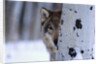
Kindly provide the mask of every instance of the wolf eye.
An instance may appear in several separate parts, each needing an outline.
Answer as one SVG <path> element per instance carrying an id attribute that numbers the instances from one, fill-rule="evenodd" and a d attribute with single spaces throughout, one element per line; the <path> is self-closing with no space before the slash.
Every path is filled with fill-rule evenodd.
<path id="1" fill-rule="evenodd" d="M 53 30 L 53 29 L 50 25 L 49 29 Z"/>

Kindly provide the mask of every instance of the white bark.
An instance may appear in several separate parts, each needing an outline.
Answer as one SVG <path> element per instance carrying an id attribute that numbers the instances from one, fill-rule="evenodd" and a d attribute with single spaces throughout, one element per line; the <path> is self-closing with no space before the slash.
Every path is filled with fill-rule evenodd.
<path id="1" fill-rule="evenodd" d="M 60 25 L 61 30 L 59 32 L 58 46 L 57 59 L 58 60 L 66 60 L 81 59 L 90 59 L 94 58 L 94 47 L 95 39 L 94 41 L 95 37 L 94 31 L 95 29 L 95 21 L 94 23 L 95 19 L 94 14 L 95 10 L 93 9 L 95 9 L 93 5 L 88 5 L 72 4 L 63 4 L 62 12 L 61 23 L 61 27 Z M 72 52 L 72 56 L 74 54 L 75 56 L 71 57 L 70 53 L 69 55 L 69 49 L 72 48 L 75 50 L 70 52 Z M 77 24 L 75 23 L 78 22 Z M 76 52 L 76 55 L 75 54 Z"/>

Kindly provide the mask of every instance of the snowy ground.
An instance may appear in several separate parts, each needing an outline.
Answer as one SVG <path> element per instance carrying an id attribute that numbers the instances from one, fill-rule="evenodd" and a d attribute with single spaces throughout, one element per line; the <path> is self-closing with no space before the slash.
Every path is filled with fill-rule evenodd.
<path id="1" fill-rule="evenodd" d="M 49 55 L 46 49 L 44 44 L 43 44 L 42 40 L 38 40 L 36 41 L 22 41 L 15 43 L 10 42 L 10 43 L 5 44 L 5 61 L 6 63 L 11 62 L 29 62 L 32 61 L 30 62 L 35 61 L 49 61 Z"/>

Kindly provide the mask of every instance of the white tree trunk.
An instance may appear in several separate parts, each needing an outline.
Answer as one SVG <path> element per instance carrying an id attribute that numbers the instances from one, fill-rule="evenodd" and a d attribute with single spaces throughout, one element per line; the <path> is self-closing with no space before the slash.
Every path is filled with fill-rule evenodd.
<path id="1" fill-rule="evenodd" d="M 15 2 L 11 1 L 13 2 L 6 1 L 6 14 L 5 12 L 6 16 L 5 15 L 6 19 L 5 18 L 6 22 L 5 21 L 6 25 L 5 27 L 6 27 L 5 33 L 6 31 L 6 40 L 11 41 L 15 41 L 19 40 L 19 33 L 18 35 L 19 31 L 18 33 L 19 28 L 19 24 L 21 13 L 21 11 L 23 6 L 23 2 Z M 7 7 L 7 5 L 8 5 L 8 6 Z M 10 8 L 10 6 L 11 6 L 11 7 Z"/>
<path id="2" fill-rule="evenodd" d="M 94 51 L 95 35 L 95 13 L 94 15 L 95 10 L 94 5 L 88 5 L 72 4 L 63 4 L 62 12 L 61 23 L 59 34 L 58 45 L 57 60 L 66 60 L 81 59 L 93 59 L 94 57 Z"/>

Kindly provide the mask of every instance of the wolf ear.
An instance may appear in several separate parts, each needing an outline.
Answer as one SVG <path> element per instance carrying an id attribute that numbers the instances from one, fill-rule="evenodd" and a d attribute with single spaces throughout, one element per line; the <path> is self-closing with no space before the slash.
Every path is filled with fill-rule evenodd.
<path id="1" fill-rule="evenodd" d="M 41 12 L 40 10 L 41 16 L 41 20 L 44 21 L 45 21 L 46 18 L 49 17 L 49 10 L 48 10 L 45 8 L 41 8 Z"/>

